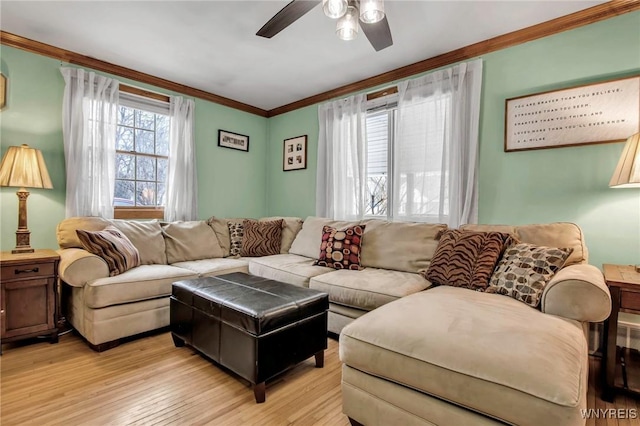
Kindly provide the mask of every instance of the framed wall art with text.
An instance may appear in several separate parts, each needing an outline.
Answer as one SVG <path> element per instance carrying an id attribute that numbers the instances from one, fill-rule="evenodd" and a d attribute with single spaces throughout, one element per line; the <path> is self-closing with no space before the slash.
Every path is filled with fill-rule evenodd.
<path id="1" fill-rule="evenodd" d="M 630 136 L 640 131 L 640 76 L 634 76 L 558 90 L 548 91 L 514 98 L 506 99 L 505 124 L 505 152 L 540 149 L 624 141 Z"/>

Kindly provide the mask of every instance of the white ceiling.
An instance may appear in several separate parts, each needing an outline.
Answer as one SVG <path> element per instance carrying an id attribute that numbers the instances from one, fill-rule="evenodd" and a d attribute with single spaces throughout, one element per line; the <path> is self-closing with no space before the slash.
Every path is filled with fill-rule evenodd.
<path id="1" fill-rule="evenodd" d="M 395 45 L 376 53 L 361 32 L 353 42 L 340 41 L 335 35 L 335 22 L 324 16 L 320 5 L 270 40 L 255 35 L 258 29 L 289 1 L 1 1 L 0 5 L 0 26 L 2 30 L 239 101 L 268 110 L 468 45 L 593 6 L 605 1 L 385 1 L 386 11 Z"/>

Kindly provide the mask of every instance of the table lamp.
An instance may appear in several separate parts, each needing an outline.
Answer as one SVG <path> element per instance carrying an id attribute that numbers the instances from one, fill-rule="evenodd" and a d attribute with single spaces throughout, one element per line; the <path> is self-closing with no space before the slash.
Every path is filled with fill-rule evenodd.
<path id="1" fill-rule="evenodd" d="M 611 179 L 609 186 L 613 188 L 640 188 L 640 133 L 637 133 L 628 138 L 617 166 Z M 635 270 L 640 273 L 640 265 L 635 265 Z"/>
<path id="2" fill-rule="evenodd" d="M 16 246 L 12 253 L 31 253 L 35 251 L 30 245 L 30 232 L 27 226 L 27 198 L 30 194 L 25 188 L 42 188 L 51 189 L 53 188 L 41 151 L 37 149 L 31 148 L 28 145 L 24 144 L 20 146 L 10 146 L 4 155 L 0 167 L 0 186 L 5 187 L 18 187 L 17 195 L 19 200 L 18 207 L 18 228 L 16 232 Z"/>

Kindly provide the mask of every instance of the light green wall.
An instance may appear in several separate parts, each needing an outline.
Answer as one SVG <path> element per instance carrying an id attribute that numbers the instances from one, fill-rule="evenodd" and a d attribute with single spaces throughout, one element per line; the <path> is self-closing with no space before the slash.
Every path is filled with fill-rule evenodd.
<path id="1" fill-rule="evenodd" d="M 270 216 L 280 215 L 304 217 L 315 214 L 315 194 L 317 149 L 319 126 L 316 106 L 311 106 L 269 118 L 269 150 L 267 171 L 268 175 L 268 191 L 267 209 Z M 301 170 L 283 172 L 283 148 L 284 140 L 301 135 L 307 135 L 307 168 Z"/>
<path id="2" fill-rule="evenodd" d="M 515 224 L 566 221 L 576 222 L 583 228 L 590 251 L 590 263 L 599 266 L 603 263 L 640 263 L 640 189 L 609 189 L 608 183 L 623 147 L 620 143 L 508 153 L 503 152 L 504 130 L 504 107 L 506 98 L 640 73 L 640 12 L 635 12 L 528 43 L 484 55 L 484 77 L 480 137 L 479 189 L 479 222 L 484 223 L 502 223 Z M 300 172 L 281 172 L 282 139 L 303 134 L 309 134 L 311 154 L 317 147 L 318 126 L 317 106 L 312 106 L 271 118 L 269 123 L 268 214 L 314 215 L 315 211 L 315 155 L 309 157 L 307 170 Z"/>
<path id="3" fill-rule="evenodd" d="M 42 150 L 54 186 L 52 190 L 32 189 L 28 200 L 29 228 L 32 232 L 31 243 L 34 248 L 57 248 L 55 227 L 64 217 L 65 188 L 66 184 L 61 112 L 64 82 L 59 70 L 60 61 L 0 45 L 0 68 L 8 80 L 7 105 L 0 113 L 0 143 L 3 155 L 8 146 L 25 143 Z M 196 98 L 195 133 L 199 195 L 199 218 L 206 218 L 212 215 L 227 216 L 260 217 L 266 215 L 266 191 L 267 119 Z M 1 188 L 0 193 L 0 249 L 9 250 L 15 246 L 15 231 L 17 227 L 17 199 L 14 188 Z M 216 146 L 218 128 L 250 136 L 250 148 L 248 153 Z M 118 78 L 124 83 L 172 94 L 166 91 L 125 79 Z"/>

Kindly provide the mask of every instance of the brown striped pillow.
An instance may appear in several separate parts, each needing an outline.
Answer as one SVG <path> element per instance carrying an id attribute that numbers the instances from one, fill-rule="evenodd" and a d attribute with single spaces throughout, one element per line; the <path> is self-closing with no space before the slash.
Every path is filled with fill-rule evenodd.
<path id="1" fill-rule="evenodd" d="M 124 234 L 114 226 L 109 226 L 101 231 L 94 231 L 76 230 L 77 235 L 84 248 L 91 253 L 100 257 L 105 260 L 108 266 L 110 276 L 114 276 L 140 265 L 140 258 L 138 250 Z"/>
<path id="2" fill-rule="evenodd" d="M 283 224 L 283 219 L 272 221 L 266 221 L 244 220 L 242 225 L 244 232 L 242 239 L 240 251 L 240 255 L 244 257 L 256 257 L 280 254 L 281 241 Z"/>
<path id="3" fill-rule="evenodd" d="M 487 288 L 494 269 L 506 247 L 517 242 L 514 237 L 507 233 L 493 232 L 476 232 L 456 230 L 447 230 L 443 234 L 427 271 L 420 272 L 425 278 L 434 284 L 441 285 L 447 285 L 483 291 Z"/>

